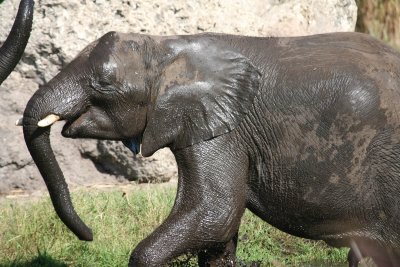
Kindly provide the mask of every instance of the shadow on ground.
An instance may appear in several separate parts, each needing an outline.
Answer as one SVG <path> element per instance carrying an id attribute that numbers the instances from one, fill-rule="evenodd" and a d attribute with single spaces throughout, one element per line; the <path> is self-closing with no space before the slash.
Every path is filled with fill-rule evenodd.
<path id="1" fill-rule="evenodd" d="M 68 267 L 68 265 L 64 263 L 54 259 L 47 255 L 40 255 L 30 261 L 17 261 L 11 262 L 4 264 L 0 264 L 0 267 Z"/>

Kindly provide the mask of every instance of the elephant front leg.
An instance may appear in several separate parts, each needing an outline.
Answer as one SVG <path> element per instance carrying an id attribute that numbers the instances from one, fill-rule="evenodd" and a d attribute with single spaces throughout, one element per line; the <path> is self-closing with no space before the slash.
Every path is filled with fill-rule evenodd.
<path id="1" fill-rule="evenodd" d="M 198 263 L 199 267 L 232 267 L 236 266 L 236 250 L 238 238 L 238 232 L 227 244 L 226 243 L 223 247 L 206 250 L 198 253 Z"/>
<path id="2" fill-rule="evenodd" d="M 199 266 L 222 266 L 226 267 L 230 266 L 234 266 L 235 260 L 231 242 L 224 235 L 228 236 L 232 234 L 228 231 L 209 231 L 206 234 L 206 228 L 199 231 L 195 229 L 196 225 L 194 223 L 185 225 L 185 230 L 179 220 L 176 226 L 172 221 L 167 220 L 153 233 L 139 244 L 132 253 L 129 262 L 129 266 L 134 267 L 145 267 L 165 266 L 175 258 L 186 253 L 199 253 L 200 257 L 199 262 Z M 220 265 L 220 263 L 230 263 Z"/>
<path id="3" fill-rule="evenodd" d="M 234 255 L 237 239 L 237 234 L 246 203 L 246 181 L 248 168 L 247 157 L 213 145 L 216 141 L 209 141 L 180 150 L 175 155 L 178 165 L 179 178 L 177 195 L 173 209 L 167 218 L 151 235 L 139 243 L 131 255 L 129 266 L 144 266 L 148 267 L 155 266 L 163 266 L 176 257 L 186 253 L 200 253 L 200 261 L 216 260 L 223 255 L 216 253 L 216 259 L 209 254 L 201 254 L 202 251 L 214 252 L 221 251 L 229 252 L 225 259 L 234 261 Z"/>

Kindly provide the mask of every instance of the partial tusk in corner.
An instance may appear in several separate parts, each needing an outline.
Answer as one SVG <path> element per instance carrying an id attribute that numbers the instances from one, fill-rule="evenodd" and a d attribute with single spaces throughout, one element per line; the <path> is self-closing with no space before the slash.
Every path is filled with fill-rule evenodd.
<path id="1" fill-rule="evenodd" d="M 51 125 L 60 119 L 60 117 L 56 115 L 52 114 L 49 115 L 45 118 L 40 121 L 39 121 L 37 125 L 40 127 L 47 127 Z"/>
<path id="2" fill-rule="evenodd" d="M 23 126 L 23 118 L 19 118 L 21 119 L 16 120 L 15 125 L 18 126 Z"/>

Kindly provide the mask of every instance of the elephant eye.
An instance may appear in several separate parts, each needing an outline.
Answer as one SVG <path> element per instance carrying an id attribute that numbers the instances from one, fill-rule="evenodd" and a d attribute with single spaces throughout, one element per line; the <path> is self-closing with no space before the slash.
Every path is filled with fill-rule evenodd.
<path id="1" fill-rule="evenodd" d="M 98 84 L 103 87 L 111 86 L 112 84 L 109 82 L 101 80 L 100 81 L 99 79 Z"/>
<path id="2" fill-rule="evenodd" d="M 96 91 L 102 93 L 110 93 L 115 90 L 114 89 L 113 84 L 109 82 L 102 80 L 98 80 L 100 81 L 93 81 L 90 83 L 90 87 Z"/>

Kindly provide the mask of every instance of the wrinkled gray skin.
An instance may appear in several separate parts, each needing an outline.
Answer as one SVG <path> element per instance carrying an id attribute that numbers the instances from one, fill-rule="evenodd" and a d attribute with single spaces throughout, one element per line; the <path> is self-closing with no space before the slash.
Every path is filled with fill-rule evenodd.
<path id="1" fill-rule="evenodd" d="M 357 266 L 360 256 L 370 256 L 381 266 L 400 266 L 400 55 L 382 43 L 366 35 L 355 33 L 339 33 L 289 38 L 259 38 L 212 34 L 161 37 L 111 32 L 91 44 L 51 81 L 36 92 L 27 105 L 23 121 L 26 143 L 48 187 L 55 208 L 62 221 L 82 240 L 92 240 L 92 233 L 74 211 L 64 178 L 50 147 L 49 138 L 50 127 L 38 128 L 37 122 L 50 114 L 56 114 L 66 121 L 62 133 L 65 137 L 121 140 L 133 149 L 141 142 L 143 156 L 149 156 L 162 147 L 170 147 L 176 158 L 179 171 L 178 191 L 173 209 L 166 220 L 134 249 L 128 266 L 161 266 L 177 256 L 187 252 L 198 253 L 200 266 L 233 266 L 240 220 L 246 207 L 272 225 L 292 235 L 324 241 L 333 246 L 350 246 L 349 266 Z"/>
<path id="2" fill-rule="evenodd" d="M 15 67 L 19 61 L 24 51 L 28 41 L 32 27 L 34 0 L 22 0 L 20 3 L 18 12 L 15 20 L 11 30 L 6 40 L 0 48 L 0 86 L 4 80 L 5 80 Z"/>

